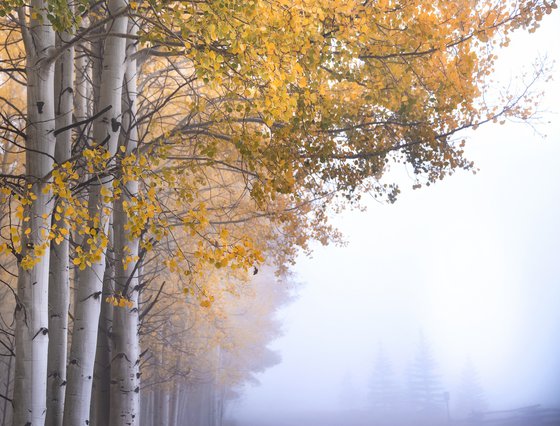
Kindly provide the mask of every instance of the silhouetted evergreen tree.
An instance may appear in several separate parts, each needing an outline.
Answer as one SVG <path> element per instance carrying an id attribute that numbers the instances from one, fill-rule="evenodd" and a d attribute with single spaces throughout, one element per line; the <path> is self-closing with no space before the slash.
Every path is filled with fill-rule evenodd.
<path id="1" fill-rule="evenodd" d="M 475 367 L 470 358 L 469 358 L 464 366 L 461 377 L 461 382 L 456 397 L 456 403 L 454 404 L 456 411 L 456 416 L 463 418 L 474 412 L 479 412 L 487 410 L 487 405 L 482 387 L 480 384 L 478 375 Z"/>
<path id="2" fill-rule="evenodd" d="M 370 391 L 368 400 L 373 409 L 376 414 L 385 415 L 391 415 L 398 410 L 399 396 L 399 389 L 395 379 L 394 372 L 390 361 L 387 357 L 382 347 L 380 346 L 377 353 L 372 374 L 370 379 L 369 388 Z"/>
<path id="3" fill-rule="evenodd" d="M 423 418 L 440 418 L 446 416 L 446 410 L 444 398 L 444 390 L 441 384 L 440 378 L 437 372 L 437 364 L 433 356 L 430 346 L 422 333 L 417 349 L 417 353 L 409 369 L 409 399 L 411 407 L 414 413 Z"/>

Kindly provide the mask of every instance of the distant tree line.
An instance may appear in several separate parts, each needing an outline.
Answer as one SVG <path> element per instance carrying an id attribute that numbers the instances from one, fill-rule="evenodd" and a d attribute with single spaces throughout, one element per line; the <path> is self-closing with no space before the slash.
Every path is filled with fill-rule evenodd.
<path id="1" fill-rule="evenodd" d="M 466 363 L 463 369 L 459 386 L 451 391 L 444 386 L 437 362 L 430 345 L 424 336 L 421 336 L 413 359 L 403 375 L 404 380 L 400 381 L 393 368 L 391 360 L 380 345 L 374 363 L 369 383 L 368 404 L 375 418 L 378 425 L 398 425 L 414 419 L 416 425 L 430 425 L 447 424 L 452 419 L 466 418 L 469 414 L 486 410 L 487 405 L 483 390 L 478 378 L 476 369 L 470 358 Z"/>

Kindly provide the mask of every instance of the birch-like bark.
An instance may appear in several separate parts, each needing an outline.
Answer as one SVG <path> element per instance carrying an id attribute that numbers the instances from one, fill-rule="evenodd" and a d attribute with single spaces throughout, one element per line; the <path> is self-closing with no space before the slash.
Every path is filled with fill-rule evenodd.
<path id="1" fill-rule="evenodd" d="M 166 388 L 162 388 L 159 392 L 159 401 L 157 401 L 159 408 L 159 418 L 156 419 L 155 425 L 160 426 L 169 426 L 169 409 L 170 397 L 169 392 Z"/>
<path id="2" fill-rule="evenodd" d="M 6 361 L 5 357 L 1 363 L 1 367 L 0 376 L 4 384 L 4 388 L 2 390 L 2 394 L 7 397 L 1 402 L 2 408 L 2 414 L 0 420 L 0 425 L 6 425 L 11 424 L 12 412 L 12 406 L 8 398 L 13 395 L 11 391 L 14 388 L 11 386 L 14 356 L 8 356 Z M 4 288 L 0 293 L 0 315 L 7 316 L 13 314 L 13 308 L 12 304 L 8 302 L 10 295 L 8 295 L 8 289 Z M 0 144 L 0 155 L 2 159 L 0 169 L 2 174 L 8 174 L 10 170 L 10 152 L 3 150 L 5 144 Z M 0 228 L 4 228 L 5 224 L 3 220 L 8 218 L 6 217 L 9 206 L 3 203 L 0 207 Z M 7 339 L 10 341 L 8 350 L 13 351 L 15 349 L 12 339 Z M 9 265 L 3 265 L 4 267 L 9 268 Z M 9 223 L 6 219 L 6 224 Z"/>
<path id="3" fill-rule="evenodd" d="M 74 116 L 76 122 L 80 122 L 92 115 L 92 108 L 91 95 L 92 95 L 91 72 L 92 67 L 88 55 L 99 58 L 100 52 L 93 50 L 93 46 L 91 46 L 84 40 L 75 46 L 75 71 L 74 94 Z M 76 155 L 83 152 L 90 135 L 91 129 L 89 125 L 82 125 L 75 128 L 76 136 L 75 143 L 73 147 L 72 155 Z M 70 304 L 70 311 L 75 312 L 75 304 L 78 299 L 77 291 L 79 286 L 78 277 L 78 269 L 74 268 Z M 76 164 L 76 169 L 80 172 L 79 179 L 80 184 L 84 184 L 88 178 L 84 161 L 78 157 Z M 85 237 L 77 231 L 72 231 L 72 240 L 76 246 L 81 246 Z M 87 192 L 75 195 L 81 202 L 87 202 Z M 74 323 L 73 318 L 69 325 L 69 342 L 73 333 Z M 86 23 L 88 21 L 87 17 L 82 23 Z"/>
<path id="4" fill-rule="evenodd" d="M 75 72 L 74 95 L 74 116 L 76 122 L 82 122 L 93 115 L 94 96 L 94 81 L 100 79 L 100 66 L 99 69 L 99 76 L 93 79 L 93 66 L 97 63 L 101 63 L 102 49 L 102 39 L 98 38 L 96 42 L 91 43 L 84 40 L 75 46 Z M 76 140 L 73 149 L 72 155 L 77 155 L 81 154 L 91 140 L 91 127 L 89 123 L 76 127 Z M 77 164 L 77 169 L 80 171 L 79 180 L 82 185 L 88 180 L 89 175 L 86 171 L 86 166 L 83 158 L 78 157 Z M 74 278 L 74 289 L 71 302 L 71 310 L 75 305 L 75 301 L 78 300 L 77 294 L 77 290 L 79 286 L 77 269 L 75 269 Z M 73 232 L 72 237 L 74 242 L 78 247 L 83 244 L 84 236 L 78 232 Z M 87 202 L 87 192 L 76 195 L 81 202 Z M 85 18 L 81 23 L 86 26 L 90 22 L 89 18 Z M 97 12 L 97 7 L 92 10 Z"/>
<path id="5" fill-rule="evenodd" d="M 23 222 L 22 245 L 22 256 L 30 254 L 37 260 L 32 266 L 19 264 L 18 279 L 18 303 L 16 309 L 16 355 L 13 424 L 19 426 L 28 424 L 33 425 L 43 425 L 45 421 L 46 403 L 48 338 L 48 280 L 50 249 L 47 239 L 50 229 L 52 209 L 52 192 L 45 177 L 51 172 L 55 147 L 54 129 L 55 125 L 54 78 L 54 65 L 45 59 L 55 45 L 54 31 L 46 17 L 46 2 L 42 0 L 32 0 L 31 7 L 34 12 L 30 14 L 29 27 L 25 26 L 25 14 L 22 7 L 19 12 L 27 57 L 26 67 L 27 83 L 26 172 L 33 196 L 25 210 L 25 215 L 29 217 L 28 222 Z M 31 231 L 26 234 L 27 227 Z"/>
<path id="6" fill-rule="evenodd" d="M 74 115 L 77 122 L 85 121 L 92 113 L 91 106 L 93 105 L 92 62 L 101 62 L 101 55 L 102 49 L 99 47 L 100 41 L 90 44 L 84 40 L 82 43 L 77 44 L 75 50 L 75 72 L 74 95 Z M 75 148 L 77 153 L 82 151 L 90 135 L 90 129 L 89 125 L 82 125 L 76 128 L 77 139 Z M 83 175 L 79 177 L 85 180 L 86 176 Z M 87 17 L 83 22 L 88 22 Z"/>
<path id="7" fill-rule="evenodd" d="M 182 425 L 184 424 L 188 424 L 188 401 L 189 397 L 187 385 L 182 381 L 180 385 L 179 396 L 179 401 L 177 417 L 178 417 L 178 424 Z"/>
<path id="8" fill-rule="evenodd" d="M 173 384 L 170 405 L 169 426 L 178 426 L 178 420 L 179 402 L 180 386 L 177 380 Z"/>
<path id="9" fill-rule="evenodd" d="M 222 384 L 221 386 L 217 380 L 214 386 L 214 400 L 215 422 L 215 426 L 221 426 L 223 423 L 223 389 Z"/>
<path id="10" fill-rule="evenodd" d="M 95 350 L 97 341 L 98 322 L 101 308 L 103 279 L 105 268 L 105 250 L 99 260 L 91 262 L 91 266 L 87 266 L 78 272 L 78 288 L 74 315 L 75 319 L 69 365 L 63 426 L 85 425 L 89 423 Z M 113 158 L 117 148 L 121 117 L 121 96 L 125 67 L 124 60 L 125 56 L 126 40 L 119 35 L 126 33 L 128 21 L 126 14 L 118 15 L 127 5 L 126 0 L 108 0 L 109 14 L 116 16 L 107 26 L 108 34 L 105 42 L 99 101 L 96 111 L 109 107 L 107 111 L 95 120 L 93 126 L 94 144 L 105 146 Z M 91 221 L 89 225 L 107 236 L 111 211 L 111 202 L 101 195 L 101 188 L 112 194 L 112 182 L 110 177 L 106 176 L 99 179 L 98 183 L 89 186 L 88 210 Z M 89 253 L 89 247 L 85 246 L 84 251 Z M 87 245 L 87 240 L 82 244 Z"/>
<path id="11" fill-rule="evenodd" d="M 70 300 L 69 287 L 69 240 L 65 238 L 59 243 L 51 240 L 49 284 L 49 335 L 46 426 L 62 426 L 66 378 L 67 347 L 68 329 L 68 312 Z M 70 46 L 59 58 L 55 66 L 55 80 L 54 84 L 56 128 L 60 129 L 69 126 L 72 122 L 74 65 L 74 49 Z M 55 161 L 60 165 L 69 160 L 71 156 L 71 140 L 72 132 L 68 130 L 56 135 Z M 69 32 L 58 33 L 57 45 L 62 46 L 70 40 L 73 35 Z M 53 216 L 53 222 L 58 228 L 67 230 L 65 235 L 69 235 L 69 224 L 61 218 L 57 221 Z"/>
<path id="12" fill-rule="evenodd" d="M 85 45 L 79 44 L 76 45 L 75 64 L 74 114 L 76 118 L 76 121 L 84 121 L 88 116 L 88 101 L 90 98 L 90 86 L 89 82 L 91 78 L 90 73 L 91 68 L 88 63 L 88 59 Z M 80 138 L 85 136 L 85 127 L 78 127 L 78 131 Z"/>
<path id="13" fill-rule="evenodd" d="M 217 417 L 216 407 L 215 379 L 205 384 L 206 392 L 206 399 L 208 422 L 208 426 L 218 426 Z"/>
<path id="14" fill-rule="evenodd" d="M 221 426 L 223 423 L 224 411 L 225 389 L 220 377 L 223 366 L 223 357 L 222 348 L 219 344 L 216 348 L 217 356 L 217 374 L 216 374 L 213 386 L 213 396 L 215 403 L 215 422 L 217 426 Z"/>
<path id="15" fill-rule="evenodd" d="M 153 424 L 154 408 L 153 404 L 154 396 L 154 390 L 146 390 L 141 392 L 141 407 L 140 426 L 152 426 Z"/>
<path id="16" fill-rule="evenodd" d="M 139 368 L 140 356 L 138 324 L 139 258 L 139 237 L 131 234 L 125 225 L 130 221 L 124 207 L 126 203 L 131 205 L 138 192 L 138 181 L 133 179 L 125 182 L 120 178 L 121 195 L 116 201 L 113 215 L 115 250 L 115 280 L 116 292 L 126 298 L 132 306 L 115 308 L 112 335 L 114 347 L 114 354 L 111 366 L 111 404 L 110 426 L 139 425 L 140 379 Z M 121 140 L 125 150 L 125 155 L 130 155 L 136 151 L 138 140 L 138 129 L 136 124 L 137 72 L 136 60 L 132 59 L 136 51 L 136 40 L 127 43 L 127 64 L 124 82 L 125 92 L 123 96 L 123 136 Z M 129 35 L 137 35 L 137 25 L 131 20 L 129 24 Z"/>
<path id="17" fill-rule="evenodd" d="M 112 356 L 111 339 L 110 335 L 112 326 L 113 304 L 102 302 L 99 321 L 96 352 L 94 368 L 94 376 L 92 402 L 90 414 L 91 420 L 89 425 L 96 426 L 107 426 L 109 423 L 110 401 L 110 365 Z M 103 282 L 103 300 L 114 293 L 114 259 L 107 253 L 106 267 Z M 110 231 L 110 247 L 113 247 L 112 236 Z"/>

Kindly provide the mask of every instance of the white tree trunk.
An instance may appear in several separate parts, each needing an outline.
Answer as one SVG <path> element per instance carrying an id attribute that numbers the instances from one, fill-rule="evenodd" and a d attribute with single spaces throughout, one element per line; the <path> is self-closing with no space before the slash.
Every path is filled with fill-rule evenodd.
<path id="1" fill-rule="evenodd" d="M 78 273 L 78 286 L 74 317 L 75 319 L 68 372 L 68 379 L 64 417 L 64 426 L 75 426 L 89 424 L 93 370 L 99 318 L 102 298 L 102 283 L 105 267 L 105 252 L 100 259 Z M 96 119 L 93 125 L 93 136 L 95 143 L 104 145 L 113 157 L 116 152 L 120 127 L 122 86 L 125 68 L 124 63 L 126 40 L 120 35 L 126 33 L 128 17 L 121 13 L 127 6 L 126 0 L 108 0 L 109 14 L 116 16 L 107 26 L 109 33 L 105 42 L 100 97 L 96 110 L 100 111 L 110 106 L 109 110 Z M 101 187 L 112 194 L 112 183 L 109 177 L 100 178 L 100 184 L 90 185 L 88 205 L 90 218 L 98 218 L 98 232 L 108 233 L 111 204 L 101 196 Z M 85 252 L 90 251 L 87 246 Z"/>
<path id="2" fill-rule="evenodd" d="M 170 402 L 169 405 L 170 405 L 169 412 L 169 426 L 176 426 L 177 422 L 178 399 L 178 386 L 175 382 L 171 388 Z"/>
<path id="3" fill-rule="evenodd" d="M 129 219 L 124 209 L 124 203 L 131 203 L 138 193 L 138 181 L 131 180 L 121 185 L 121 197 L 116 201 L 113 215 L 115 250 L 115 281 L 117 293 L 121 294 L 131 302 L 131 307 L 115 308 L 112 335 L 114 346 L 114 354 L 111 366 L 111 407 L 110 426 L 139 425 L 140 377 L 139 371 L 140 355 L 138 328 L 139 321 L 138 317 L 139 265 L 139 239 L 124 228 Z M 136 60 L 130 59 L 136 51 L 136 40 L 127 45 L 127 65 L 124 82 L 125 92 L 123 96 L 123 132 L 122 143 L 126 150 L 124 155 L 129 155 L 136 151 L 138 140 L 138 129 L 136 124 L 137 72 Z M 129 34 L 136 35 L 137 25 L 130 20 Z M 124 264 L 126 255 L 133 261 Z"/>
<path id="4" fill-rule="evenodd" d="M 170 398 L 169 391 L 164 388 L 159 390 L 159 400 L 157 401 L 159 412 L 159 417 L 154 420 L 156 420 L 155 425 L 158 426 L 169 426 L 169 406 Z"/>
<path id="5" fill-rule="evenodd" d="M 91 417 L 90 425 L 95 426 L 107 426 L 109 423 L 110 399 L 110 365 L 112 356 L 111 339 L 110 335 L 112 326 L 113 306 L 111 303 L 102 303 L 99 321 L 94 371 L 93 393 L 90 413 Z M 103 298 L 113 294 L 114 292 L 114 261 L 108 254 L 105 275 L 103 281 Z M 112 242 L 109 247 L 113 247 Z"/>
<path id="6" fill-rule="evenodd" d="M 146 390 L 141 392 L 141 407 L 140 426 L 152 426 L 153 424 L 154 402 L 153 404 L 154 398 L 154 390 Z"/>
<path id="7" fill-rule="evenodd" d="M 74 102 L 74 114 L 77 121 L 81 121 L 87 118 L 90 112 L 89 107 L 93 89 L 90 83 L 92 78 L 90 58 L 88 55 L 88 50 L 91 50 L 91 56 L 100 62 L 100 58 L 95 58 L 101 54 L 101 49 L 94 50 L 95 46 L 91 46 L 84 41 L 82 44 L 77 44 L 75 51 L 75 67 Z M 80 126 L 77 130 L 80 137 L 87 137 L 84 127 Z"/>
<path id="8" fill-rule="evenodd" d="M 100 58 L 102 50 L 98 48 L 99 42 L 90 44 L 84 41 L 80 44 L 77 44 L 75 50 L 75 65 L 74 102 L 74 115 L 77 122 L 85 120 L 91 115 L 92 97 L 93 88 L 92 81 L 92 66 L 91 62 L 96 61 L 101 62 Z M 77 154 L 83 150 L 90 135 L 90 129 L 89 125 L 85 124 L 77 127 L 76 132 L 77 137 L 75 150 Z M 79 177 L 82 181 L 86 180 L 88 174 L 84 173 Z M 81 244 L 81 241 L 76 241 L 77 244 Z M 76 233 L 74 237 L 79 236 Z"/>
<path id="9" fill-rule="evenodd" d="M 95 77 L 92 75 L 93 63 L 100 63 L 102 54 L 102 40 L 90 43 L 82 39 L 82 43 L 78 43 L 75 48 L 75 71 L 74 94 L 74 116 L 76 122 L 81 122 L 85 120 L 93 114 L 93 104 L 94 80 L 99 80 L 100 76 Z M 82 153 L 91 139 L 91 126 L 88 124 L 82 124 L 76 128 L 76 137 L 73 155 Z M 89 175 L 85 170 L 84 160 L 78 157 L 77 163 L 77 167 L 80 172 L 79 180 L 82 185 L 88 180 Z M 77 298 L 78 278 L 78 270 L 75 268 L 74 277 L 74 291 L 72 295 L 71 305 L 71 309 L 74 309 Z M 82 245 L 84 237 L 78 232 L 73 232 L 72 236 L 74 243 L 78 246 Z M 86 193 L 77 196 L 83 202 L 87 202 L 87 191 Z M 83 22 L 85 27 L 89 21 L 87 17 Z"/>
<path id="10" fill-rule="evenodd" d="M 216 411 L 215 422 L 216 426 L 220 426 L 223 424 L 224 414 L 224 397 L 225 391 L 223 386 L 216 381 L 215 388 L 214 396 L 215 400 L 215 413 Z"/>
<path id="11" fill-rule="evenodd" d="M 176 380 L 173 387 L 173 391 L 171 396 L 170 409 L 170 417 L 169 422 L 170 426 L 180 426 L 179 416 L 181 400 L 182 392 L 182 387 L 179 381 Z"/>
<path id="12" fill-rule="evenodd" d="M 46 402 L 48 337 L 48 278 L 50 250 L 45 238 L 49 234 L 52 209 L 52 194 L 44 177 L 52 171 L 55 142 L 54 66 L 44 58 L 55 47 L 54 30 L 46 20 L 46 6 L 43 0 L 32 0 L 31 6 L 35 12 L 31 14 L 29 29 L 23 28 L 27 60 L 26 68 L 27 76 L 27 106 L 26 173 L 32 186 L 31 191 L 36 197 L 26 209 L 24 213 L 30 217 L 29 221 L 23 223 L 23 229 L 30 228 L 29 235 L 22 234 L 23 254 L 32 253 L 35 248 L 46 246 L 43 254 L 31 268 L 25 269 L 20 266 L 18 276 L 18 304 L 16 310 L 16 356 L 13 424 L 18 426 L 27 424 L 43 425 L 45 420 Z M 23 8 L 20 12 L 21 25 L 25 25 Z"/>
<path id="13" fill-rule="evenodd" d="M 53 240 L 51 244 L 49 284 L 49 334 L 46 426 L 58 426 L 62 425 L 66 376 L 68 320 L 68 313 L 70 298 L 69 291 L 69 240 L 65 238 L 58 244 Z M 55 81 L 54 85 L 55 101 L 56 128 L 60 129 L 68 126 L 72 123 L 74 64 L 74 48 L 69 48 L 64 52 L 55 65 Z M 71 140 L 72 132 L 68 130 L 56 135 L 55 161 L 59 164 L 68 161 L 71 156 Z M 60 33 L 57 43 L 59 47 L 71 39 L 71 33 Z M 59 229 L 65 229 L 68 236 L 69 226 L 63 219 L 53 221 Z"/>
<path id="14" fill-rule="evenodd" d="M 188 424 L 188 403 L 189 397 L 187 384 L 181 382 L 179 390 L 179 400 L 178 411 L 177 415 L 178 419 L 177 421 L 179 425 Z"/>

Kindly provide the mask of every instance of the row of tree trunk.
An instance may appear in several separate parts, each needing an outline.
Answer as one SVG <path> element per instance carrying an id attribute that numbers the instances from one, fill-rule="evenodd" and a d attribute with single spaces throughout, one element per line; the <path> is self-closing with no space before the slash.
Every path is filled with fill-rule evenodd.
<path id="1" fill-rule="evenodd" d="M 194 385 L 185 383 L 175 383 L 167 389 L 163 388 L 143 392 L 141 399 L 141 426 L 176 426 L 187 425 L 210 426 L 222 426 L 224 414 L 223 409 L 225 402 L 223 392 L 213 382 Z"/>
<path id="2" fill-rule="evenodd" d="M 124 225 L 129 221 L 122 204 L 137 194 L 139 182 L 132 180 L 120 185 L 123 195 L 113 207 L 104 194 L 113 193 L 115 175 L 95 175 L 87 187 L 89 227 L 107 236 L 112 225 L 113 268 L 107 268 L 107 247 L 103 247 L 97 259 L 77 271 L 71 344 L 68 352 L 68 323 L 70 300 L 70 238 L 49 244 L 44 231 L 51 229 L 51 224 L 68 231 L 69 223 L 53 213 L 58 206 L 51 178 L 54 163 L 61 165 L 72 157 L 73 116 L 79 121 L 93 112 L 97 114 L 90 127 L 93 143 L 103 146 L 114 160 L 107 168 L 115 167 L 117 148 L 122 145 L 124 153 L 135 151 L 137 142 L 136 111 L 136 62 L 134 58 L 136 25 L 125 12 L 128 6 L 125 0 L 109 0 L 105 25 L 98 25 L 108 33 L 102 42 L 82 45 L 72 40 L 71 29 L 57 33 L 47 18 L 48 6 L 46 0 L 33 0 L 29 17 L 20 9 L 20 22 L 27 55 L 27 105 L 26 174 L 31 177 L 30 199 L 25 212 L 31 231 L 24 235 L 22 258 L 34 251 L 40 254 L 32 267 L 20 267 L 18 272 L 15 379 L 13 425 L 60 425 L 71 426 L 91 424 L 112 425 L 137 425 L 139 403 L 138 268 L 134 261 L 123 267 L 123 253 L 136 258 L 138 251 L 138 238 L 131 238 Z M 109 304 L 102 303 L 104 295 L 119 292 L 131 303 L 129 307 L 111 310 Z M 84 252 L 96 249 L 88 236 L 75 238 Z M 108 359 L 108 322 L 111 318 L 111 340 L 113 359 Z M 85 63 L 85 51 L 91 49 L 93 64 Z M 96 397 L 92 399 L 95 366 L 97 371 Z M 77 59 L 74 53 L 75 45 L 80 55 Z M 81 176 L 83 182 L 93 176 Z M 91 92 L 94 102 L 88 105 Z M 90 423 L 90 406 L 94 415 Z M 78 144 L 73 150 L 85 148 Z M 81 133 L 89 132 L 85 125 Z M 109 393 L 111 404 L 107 406 Z"/>

